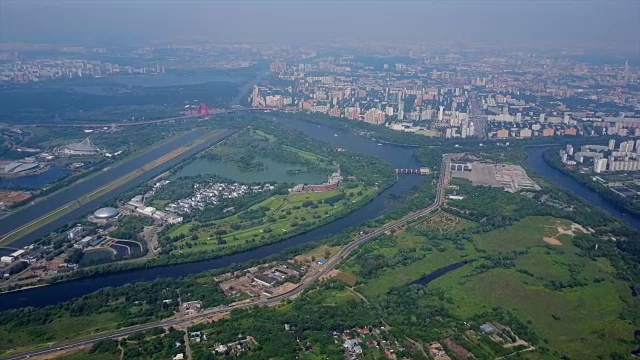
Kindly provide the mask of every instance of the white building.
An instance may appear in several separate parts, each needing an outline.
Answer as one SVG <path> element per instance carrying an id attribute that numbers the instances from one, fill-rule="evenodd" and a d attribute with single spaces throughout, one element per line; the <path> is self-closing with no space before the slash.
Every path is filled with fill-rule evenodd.
<path id="1" fill-rule="evenodd" d="M 607 159 L 605 158 L 594 159 L 594 172 L 596 173 L 600 173 L 606 171 L 607 161 Z"/>

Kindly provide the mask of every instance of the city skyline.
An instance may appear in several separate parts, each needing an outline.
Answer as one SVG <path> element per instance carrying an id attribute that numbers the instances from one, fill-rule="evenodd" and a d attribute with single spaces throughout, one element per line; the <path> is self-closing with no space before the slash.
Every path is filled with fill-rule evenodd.
<path id="1" fill-rule="evenodd" d="M 24 1 L 3 0 L 0 5 L 0 42 L 16 41 L 130 45 L 151 42 L 192 41 L 242 41 L 303 43 L 309 41 L 342 42 L 346 41 L 445 44 L 488 44 L 509 47 L 584 47 L 592 49 L 607 48 L 638 55 L 640 51 L 640 41 L 636 35 L 640 30 L 640 3 L 633 1 L 485 1 L 401 1 L 397 2 L 379 1 L 290 1 L 284 0 L 264 2 L 249 0 L 236 2 L 224 1 L 194 1 L 178 2 L 171 0 L 156 2 L 143 0 L 131 1 L 99 1 L 89 3 L 71 0 L 47 1 L 38 0 Z"/>

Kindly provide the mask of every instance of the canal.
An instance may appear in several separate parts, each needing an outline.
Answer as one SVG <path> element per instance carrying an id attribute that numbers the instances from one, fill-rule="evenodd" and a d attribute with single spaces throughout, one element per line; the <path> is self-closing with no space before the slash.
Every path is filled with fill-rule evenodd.
<path id="1" fill-rule="evenodd" d="M 166 266 L 136 269 L 126 272 L 106 274 L 54 284 L 47 286 L 31 288 L 0 295 L 0 310 L 29 306 L 41 307 L 69 300 L 106 287 L 120 286 L 129 283 L 167 277 L 181 277 L 262 258 L 279 253 L 291 247 L 310 242 L 316 242 L 368 221 L 383 214 L 388 208 L 389 195 L 402 196 L 410 193 L 422 184 L 424 178 L 414 175 L 403 175 L 392 185 L 369 203 L 343 217 L 309 232 L 257 248 L 210 260 Z M 310 137 L 354 152 L 378 157 L 387 161 L 395 168 L 416 168 L 421 165 L 415 157 L 412 149 L 393 145 L 378 145 L 375 141 L 320 125 L 310 123 L 286 117 L 278 119 L 283 124 L 302 131 Z"/>
<path id="2" fill-rule="evenodd" d="M 0 234 L 6 234 L 65 205 L 110 183 L 132 172 L 180 147 L 185 146 L 203 136 L 202 132 L 190 131 L 133 158 L 121 163 L 60 191 L 52 194 L 33 205 L 9 214 L 0 220 Z M 124 184 L 112 191 L 89 202 L 9 244 L 10 247 L 21 247 L 31 244 L 39 238 L 101 206 L 104 202 L 131 188 L 136 185 L 153 178 L 187 158 L 199 152 L 217 142 L 233 134 L 236 130 L 226 130 L 197 146 Z"/>

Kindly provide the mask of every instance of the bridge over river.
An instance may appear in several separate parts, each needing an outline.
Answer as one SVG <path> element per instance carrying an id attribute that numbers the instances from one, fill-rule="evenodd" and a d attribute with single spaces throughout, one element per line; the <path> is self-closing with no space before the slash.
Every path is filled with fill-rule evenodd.
<path id="1" fill-rule="evenodd" d="M 429 168 L 425 167 L 421 167 L 419 168 L 415 168 L 395 169 L 395 170 L 397 174 L 404 174 L 423 175 L 427 175 L 431 174 L 431 170 Z"/>

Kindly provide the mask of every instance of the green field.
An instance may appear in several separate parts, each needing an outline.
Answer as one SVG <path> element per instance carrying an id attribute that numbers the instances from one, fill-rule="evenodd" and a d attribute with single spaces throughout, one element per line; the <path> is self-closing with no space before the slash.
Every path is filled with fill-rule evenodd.
<path id="1" fill-rule="evenodd" d="M 506 309 L 527 325 L 540 338 L 536 351 L 526 354 L 527 358 L 556 359 L 563 353 L 574 359 L 590 359 L 616 352 L 627 354 L 637 346 L 632 334 L 638 322 L 624 319 L 638 309 L 638 300 L 632 297 L 626 283 L 615 277 L 615 271 L 608 259 L 602 258 L 591 259 L 580 255 L 580 250 L 573 245 L 571 234 L 558 235 L 557 226 L 568 226 L 570 222 L 556 218 L 531 216 L 525 218 L 511 226 L 482 234 L 463 237 L 459 232 L 464 226 L 441 238 L 424 236 L 424 223 L 395 236 L 374 241 L 364 246 L 361 253 L 346 264 L 341 270 L 355 274 L 358 278 L 357 290 L 369 299 L 384 305 L 389 301 L 388 294 L 407 285 L 433 270 L 468 259 L 478 260 L 447 273 L 424 287 L 446 301 L 437 305 L 431 301 L 417 302 L 414 315 L 431 308 L 441 306 L 456 320 L 473 319 L 493 311 L 495 307 Z M 543 237 L 555 237 L 562 245 L 551 245 L 543 241 Z M 428 230 L 438 233 L 440 229 L 430 226 Z M 417 325 L 397 324 L 409 329 Z M 381 264 L 380 269 L 374 268 L 377 263 Z M 426 338 L 422 341 L 440 340 Z"/>
<path id="2" fill-rule="evenodd" d="M 286 238 L 298 233 L 312 229 L 330 221 L 362 205 L 379 192 L 378 188 L 360 185 L 349 189 L 340 188 L 332 191 L 312 193 L 283 195 L 275 195 L 245 210 L 231 216 L 204 224 L 196 223 L 187 223 L 174 228 L 169 232 L 168 236 L 187 235 L 187 240 L 178 243 L 172 254 L 179 255 L 203 251 L 211 251 L 219 254 L 223 254 L 244 248 L 257 246 Z M 344 198 L 332 204 L 324 201 L 345 194 Z"/>
<path id="3" fill-rule="evenodd" d="M 443 233 L 463 230 L 475 226 L 475 223 L 450 214 L 443 211 L 438 211 L 431 216 L 418 224 L 414 225 L 421 229 Z"/>
<path id="4" fill-rule="evenodd" d="M 38 339 L 42 343 L 66 340 L 90 335 L 99 332 L 117 329 L 119 323 L 126 319 L 117 314 L 108 312 L 89 316 L 58 318 L 53 319 L 49 322 L 36 328 L 30 327 L 23 330 L 14 330 L 9 331 L 0 327 L 0 335 L 4 340 L 4 346 L 0 347 L 2 350 L 26 348 L 34 345 L 34 338 Z"/>

